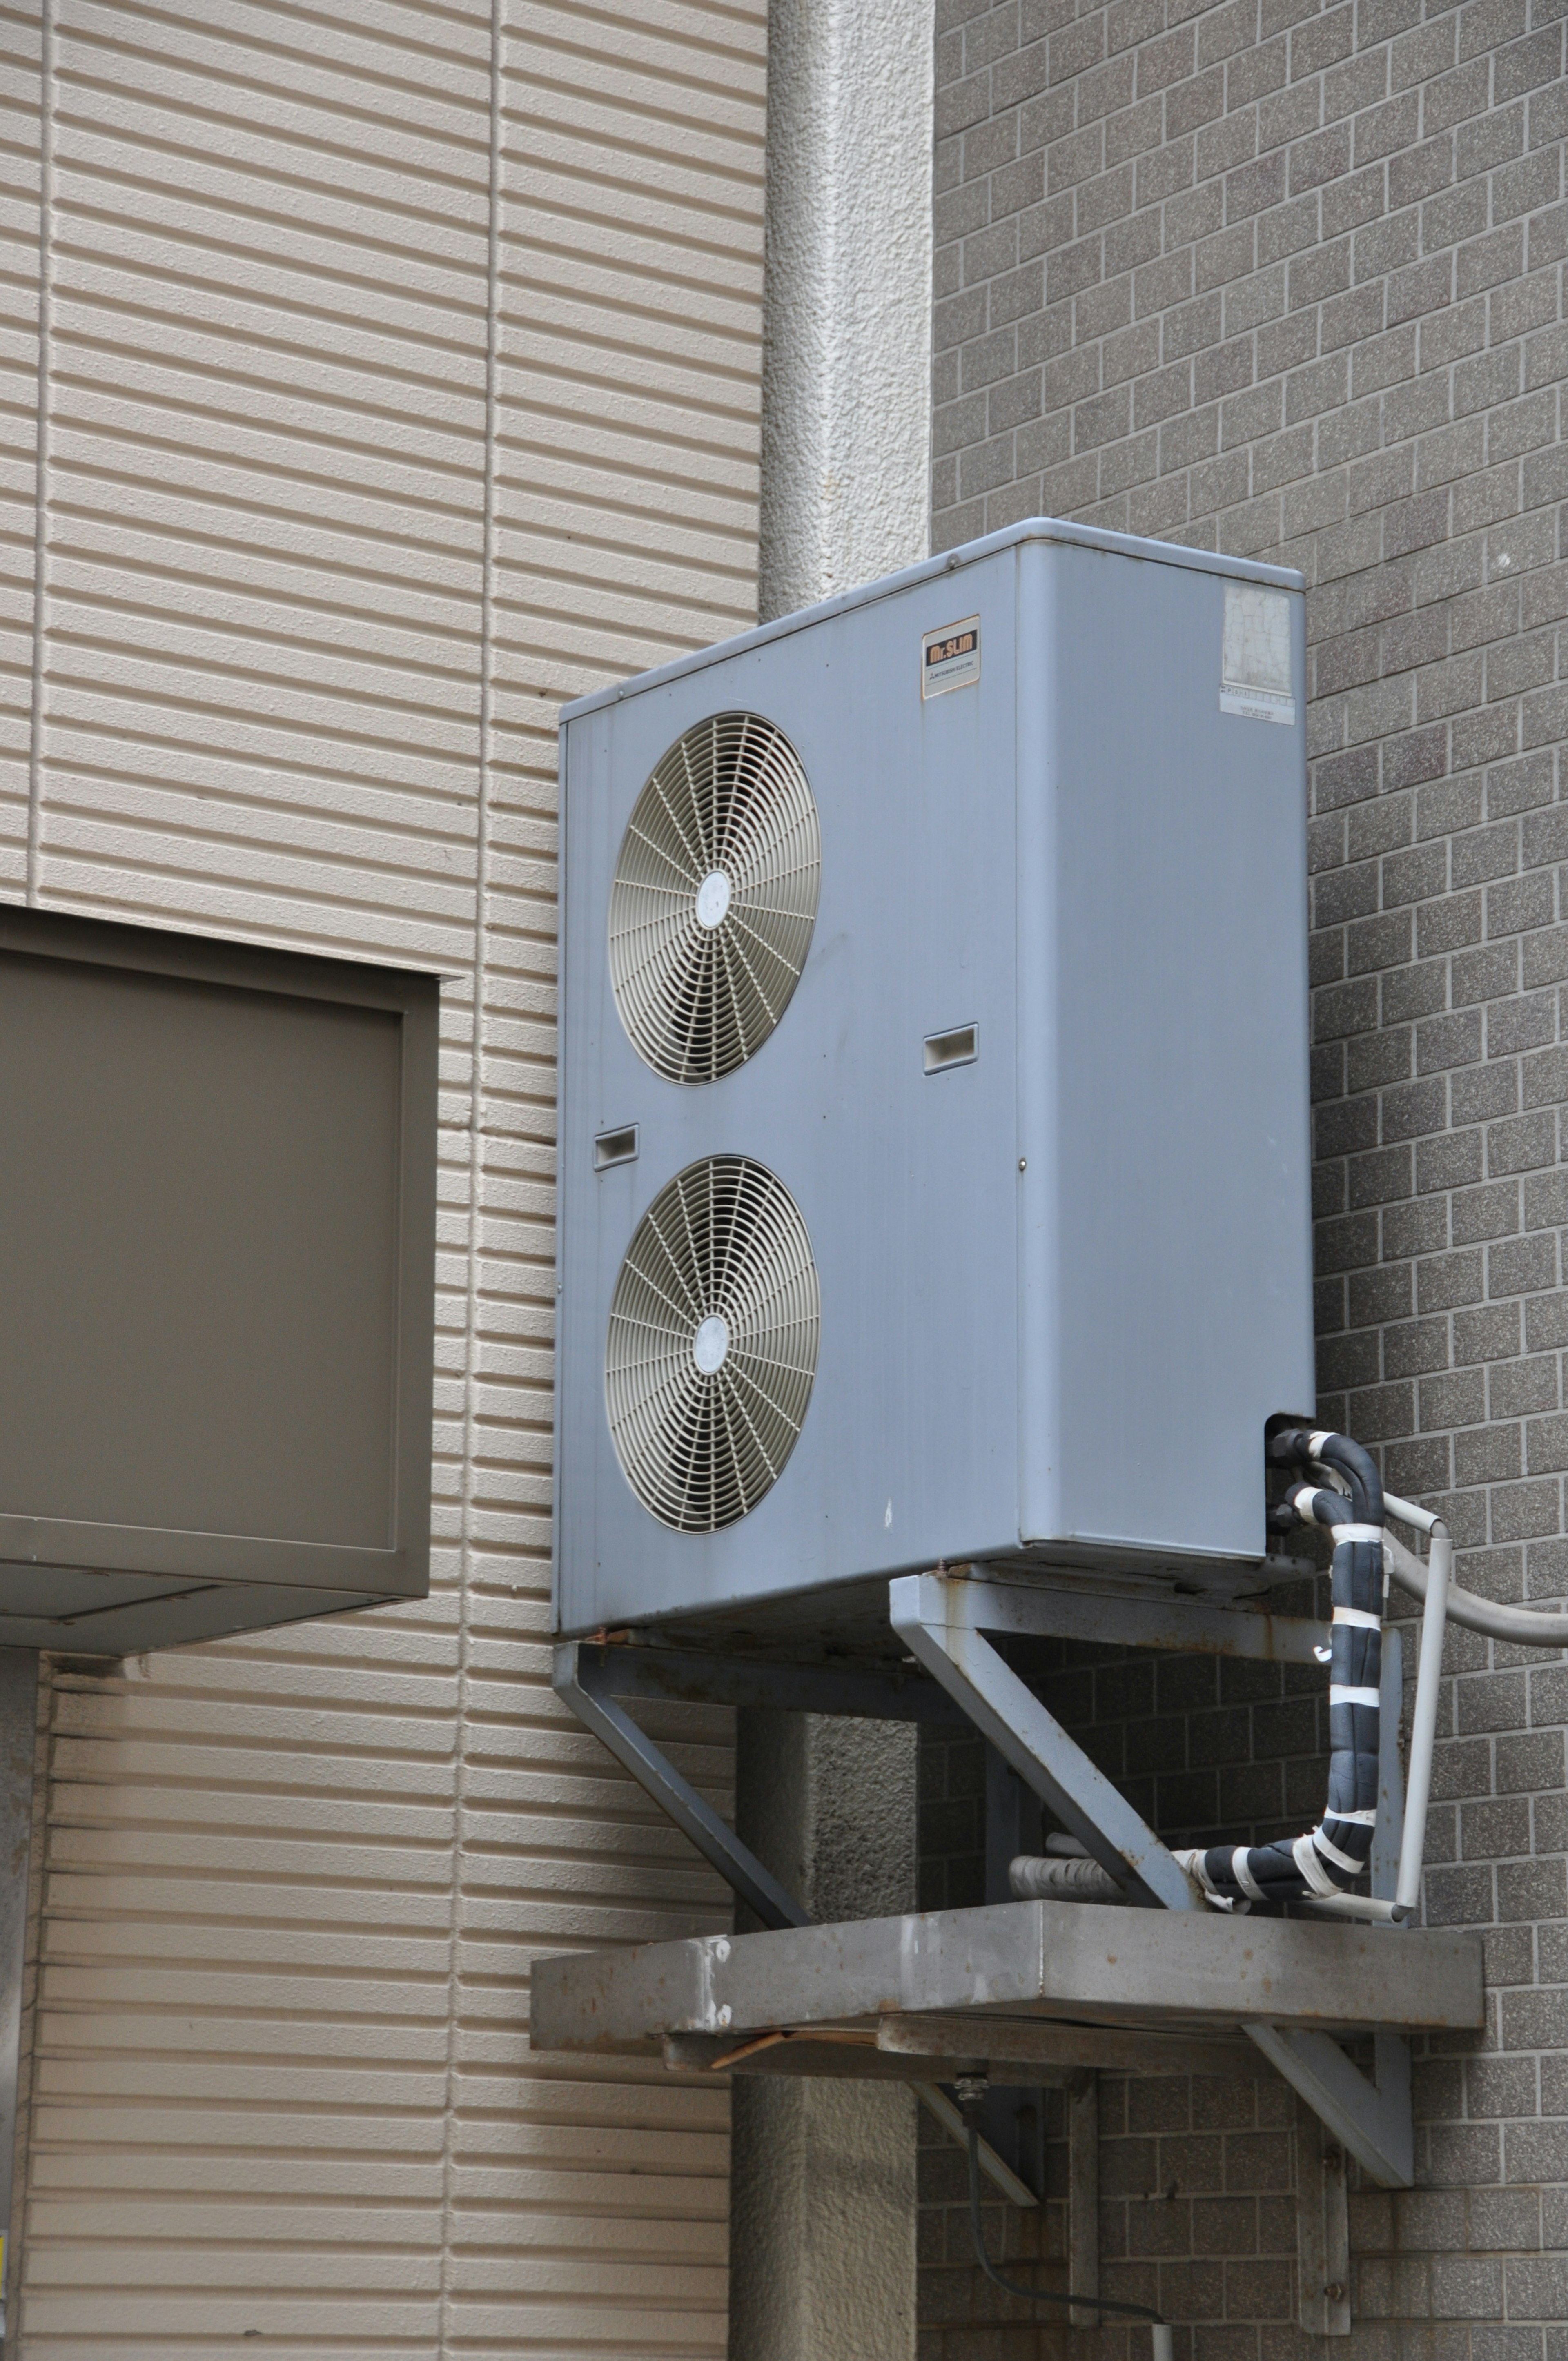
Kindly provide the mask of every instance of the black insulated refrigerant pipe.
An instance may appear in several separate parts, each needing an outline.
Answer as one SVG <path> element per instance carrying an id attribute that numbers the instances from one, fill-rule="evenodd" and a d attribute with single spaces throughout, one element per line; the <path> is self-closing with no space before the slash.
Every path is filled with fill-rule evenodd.
<path id="1" fill-rule="evenodd" d="M 1348 1479 L 1350 1498 L 1332 1488 L 1299 1485 L 1288 1496 L 1289 1517 L 1332 1529 L 1329 1792 L 1322 1821 L 1302 1837 L 1259 1848 L 1215 1848 L 1177 1856 L 1219 1907 L 1245 1908 L 1252 1903 L 1332 1897 L 1350 1890 L 1368 1865 L 1376 1821 L 1379 1778 L 1379 1690 L 1385 1581 L 1383 1550 L 1384 1500 L 1379 1471 L 1364 1447 L 1341 1435 L 1288 1427 L 1271 1438 L 1267 1454 L 1275 1465 L 1326 1467 Z"/>

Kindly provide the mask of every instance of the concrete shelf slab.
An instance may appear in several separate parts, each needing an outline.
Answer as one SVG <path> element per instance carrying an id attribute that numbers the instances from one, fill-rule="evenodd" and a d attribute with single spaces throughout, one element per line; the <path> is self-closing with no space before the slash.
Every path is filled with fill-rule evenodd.
<path id="1" fill-rule="evenodd" d="M 908 2020 L 941 2016 L 919 2070 L 929 2075 L 931 2056 L 952 2057 L 960 2019 L 974 2024 L 963 2054 L 1001 2056 L 1009 2038 L 993 2020 L 1066 2021 L 1081 2034 L 1103 2028 L 1107 2066 L 1130 2031 L 1211 2042 L 1260 2025 L 1349 2036 L 1382 2028 L 1475 2030 L 1484 2024 L 1481 1938 L 1471 1931 L 1405 1929 L 1051 1902 L 1021 1903 L 667 1943 L 538 1960 L 533 1971 L 532 2041 L 537 2050 L 661 2050 L 667 2037 L 723 2037 L 738 2048 L 749 2035 L 781 2030 L 899 2028 L 866 2055 L 888 2057 L 894 2043 L 913 2045 Z M 1087 2040 L 1059 2062 L 1093 2064 Z"/>

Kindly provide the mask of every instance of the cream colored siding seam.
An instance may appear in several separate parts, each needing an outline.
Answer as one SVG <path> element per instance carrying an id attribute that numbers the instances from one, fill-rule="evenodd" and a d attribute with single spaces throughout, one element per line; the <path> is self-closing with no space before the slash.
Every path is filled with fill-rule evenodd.
<path id="1" fill-rule="evenodd" d="M 35 741 L 34 717 L 41 687 L 34 624 L 42 546 L 38 474 L 40 321 L 47 301 L 40 236 L 40 192 L 47 169 L 43 31 L 36 9 L 7 6 L 0 9 L 0 412 L 5 423 L 0 439 L 0 888 L 8 897 L 25 893 L 28 870 L 28 818 Z"/>

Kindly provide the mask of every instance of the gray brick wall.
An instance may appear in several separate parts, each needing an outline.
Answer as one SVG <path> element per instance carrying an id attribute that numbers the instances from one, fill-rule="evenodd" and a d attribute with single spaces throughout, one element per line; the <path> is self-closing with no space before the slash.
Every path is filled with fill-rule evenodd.
<path id="1" fill-rule="evenodd" d="M 1393 2197 L 1351 2184 L 1356 2353 L 1386 2361 L 1388 2324 L 1450 2323 L 1457 2333 L 1431 2361 L 1565 2361 L 1568 2330 L 1541 2350 L 1545 2324 L 1568 2312 L 1568 2088 L 1567 2038 L 1568 1927 L 1495 1916 L 1489 1883 L 1481 1907 L 1465 1912 L 1429 1902 L 1432 1918 L 1488 1924 L 1488 1980 L 1497 2014 L 1488 2037 L 1414 2041 L 1418 2190 Z M 1194 2079 L 1146 2082 L 1101 2077 L 1102 2292 L 1162 2306 L 1179 2325 L 1178 2361 L 1305 2361 L 1310 2344 L 1295 2328 L 1297 2291 L 1291 2102 L 1281 2085 Z M 1262 1842 L 1308 1825 L 1321 1807 L 1327 1769 L 1322 1682 L 1309 1671 L 1049 1643 L 1011 1648 L 1014 1667 L 1170 1843 Z M 960 2162 L 947 2142 L 922 2132 L 919 2361 L 1063 2361 L 1064 2335 L 995 2293 L 971 2268 Z M 985 1752 L 979 1740 L 925 1730 L 921 1741 L 920 1906 L 961 1906 L 984 1899 Z M 1561 1858 L 1532 1856 L 1528 1828 L 1531 1797 L 1493 1779 L 1491 1756 L 1464 1781 L 1475 1818 L 1465 1850 L 1500 1875 L 1549 1880 L 1545 1897 L 1523 1884 L 1531 1915 L 1562 1918 Z M 1036 2216 L 988 2208 L 990 2251 L 1014 2259 L 1064 2257 L 1066 2148 L 1058 2100 L 1047 2096 L 1047 2206 Z M 1561 1729 L 1524 1733 L 1533 1800 L 1565 1822 Z M 1431 1893 L 1440 1896 L 1454 1849 L 1453 1806 L 1433 1813 Z M 1326 1585 L 1280 1584 L 1270 1599 L 1280 1613 L 1327 1612 Z M 1098 2361 L 1136 2361 L 1142 2346 L 1113 2327 L 1103 2333 Z M 1448 1783 L 1467 1742 L 1450 1739 L 1443 1751 Z M 1469 2344 L 1472 2322 L 1497 2328 L 1498 2338 Z"/>
<path id="2" fill-rule="evenodd" d="M 1292 2098 L 1279 2081 L 1181 2078 L 1146 2082 L 1104 2074 L 1100 2084 L 1102 2290 L 1110 2297 L 1168 2307 L 1175 2320 L 1214 2331 L 1247 2322 L 1249 2350 L 1258 2330 L 1288 2334 L 1295 2310 Z M 1317 1816 L 1326 1783 L 1326 1699 L 1321 1677 L 1299 1669 L 1038 1642 L 1010 1647 L 1012 1662 L 1101 1766 L 1171 1842 L 1268 1841 Z M 1064 2361 L 1069 2338 L 991 2287 L 974 2268 L 963 2158 L 935 2127 L 923 2124 L 919 2172 L 919 2361 Z M 978 1737 L 929 1727 L 920 1739 L 919 1899 L 921 1908 L 964 1907 L 985 1900 L 985 1746 Z M 1045 2092 L 1045 2206 L 1031 2213 L 987 2202 L 988 2251 L 1001 2263 L 1057 2262 L 1038 2283 L 1065 2290 L 1067 2148 L 1063 2095 Z M 1112 2323 L 1094 2339 L 1094 2361 L 1139 2361 L 1147 2343 Z M 1297 1583 L 1278 1587 L 1273 1601 L 1280 1612 L 1326 1612 L 1326 1599 Z"/>
<path id="3" fill-rule="evenodd" d="M 953 2141 L 922 2113 L 918 2162 L 918 2361 L 1036 2361 L 1063 2353 L 1063 2331 L 1036 2331 L 1030 2322 L 1030 2308 L 999 2291 L 974 2268 L 965 2158 Z M 981 2209 L 988 2251 L 1003 2274 L 1065 2292 L 1068 2165 L 1065 2101 L 1059 2090 L 1038 2094 L 1046 2111 L 1047 2194 L 1043 2205 L 1019 2210 L 987 2194 Z M 1102 2361 L 1124 2361 L 1124 2356 L 1106 2352 Z"/>
<path id="4" fill-rule="evenodd" d="M 1321 1414 L 1380 1447 L 1391 1483 L 1444 1509 L 1461 1540 L 1463 1579 L 1503 1598 L 1568 1595 L 1565 1226 L 1568 1223 L 1567 821 L 1558 753 L 1568 726 L 1562 382 L 1567 373 L 1564 0 L 1313 5 L 1310 0 L 1119 0 L 1074 11 L 1070 0 L 938 0 L 934 548 L 1039 511 L 1299 565 L 1309 580 Z M 1383 2354 L 1409 2336 L 1454 2361 L 1563 2361 L 1568 2317 L 1568 1799 L 1563 1784 L 1568 1666 L 1458 1636 L 1451 1643 L 1427 1906 L 1432 1919 L 1487 1926 L 1493 2025 L 1485 2043 L 1437 2045 L 1418 2069 L 1420 2188 L 1354 2200 L 1356 2350 Z M 1240 2239 L 1234 2283 L 1171 2246 L 1160 2268 L 1206 2361 L 1272 2360 L 1294 2337 L 1271 2294 L 1248 2296 L 1273 2230 Z"/>
<path id="5" fill-rule="evenodd" d="M 1547 0 L 1535 26 L 1525 0 L 1482 0 L 1425 16 L 1412 0 L 1314 8 L 1292 0 L 1120 0 L 1074 15 L 1064 0 L 938 0 L 934 543 L 945 547 L 1027 513 L 1056 513 L 1233 551 L 1287 555 L 1319 586 L 1320 752 L 1386 744 L 1524 696 L 1539 743 L 1550 705 L 1554 606 L 1529 578 L 1555 558 L 1554 503 L 1562 494 L 1557 391 L 1567 348 L 1558 298 L 1568 220 L 1562 206 L 1563 28 Z M 1429 774 L 1420 745 L 1388 751 L 1400 785 Z M 1468 763 L 1516 750 L 1479 730 L 1465 749 Z"/>

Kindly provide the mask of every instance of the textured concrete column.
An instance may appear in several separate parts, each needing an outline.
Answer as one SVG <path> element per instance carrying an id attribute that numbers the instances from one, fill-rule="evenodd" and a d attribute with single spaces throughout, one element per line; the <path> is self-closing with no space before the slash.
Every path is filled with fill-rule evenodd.
<path id="1" fill-rule="evenodd" d="M 770 0 L 760 613 L 765 620 L 912 563 L 927 550 L 930 379 L 933 12 L 931 0 Z M 729 2349 L 733 2361 L 911 2361 L 915 2351 L 916 2134 L 914 2099 L 900 2085 L 735 2080 Z M 876 1916 L 914 1907 L 916 1759 L 914 1728 L 761 1712 L 740 1716 L 738 1823 L 744 1838 L 818 1920 Z"/>
<path id="2" fill-rule="evenodd" d="M 932 0 L 772 0 L 769 23 L 761 579 L 761 616 L 765 620 L 875 578 L 927 554 L 930 419 L 933 22 Z"/>
<path id="3" fill-rule="evenodd" d="M 730 2361 L 911 2361 L 916 2346 L 916 2128 L 914 2098 L 904 2085 L 736 2078 L 733 2088 Z M 914 1727 L 753 1711 L 740 1717 L 737 1822 L 744 1838 L 818 1919 L 883 1916 L 914 1906 L 916 1763 Z"/>

